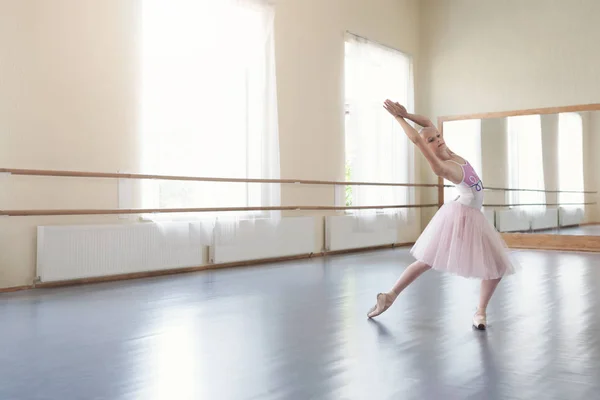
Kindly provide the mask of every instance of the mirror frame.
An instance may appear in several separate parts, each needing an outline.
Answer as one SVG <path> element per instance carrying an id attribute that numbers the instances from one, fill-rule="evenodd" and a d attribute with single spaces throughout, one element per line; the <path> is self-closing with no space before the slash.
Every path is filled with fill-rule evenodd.
<path id="1" fill-rule="evenodd" d="M 532 249 L 587 252 L 600 252 L 600 236 L 580 235 L 568 235 L 525 233 L 501 233 L 509 248 L 520 249 Z M 555 114 L 569 112 L 600 111 L 600 103 L 586 104 L 556 107 L 539 108 L 508 111 L 458 115 L 440 116 L 437 120 L 438 129 L 443 135 L 443 126 L 445 122 L 475 119 L 483 119 L 502 118 L 514 116 Z M 438 208 L 444 204 L 444 179 L 438 176 Z"/>

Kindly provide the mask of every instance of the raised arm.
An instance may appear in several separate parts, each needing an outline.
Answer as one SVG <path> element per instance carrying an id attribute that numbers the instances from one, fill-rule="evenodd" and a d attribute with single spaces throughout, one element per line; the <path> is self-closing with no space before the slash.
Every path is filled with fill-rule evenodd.
<path id="1" fill-rule="evenodd" d="M 438 176 L 446 177 L 447 173 L 448 173 L 445 162 L 439 159 L 436 154 L 434 154 L 423 138 L 420 135 L 404 118 L 400 117 L 395 117 L 400 124 L 408 137 L 412 141 L 425 157 L 428 162 L 434 173 Z"/>
<path id="2" fill-rule="evenodd" d="M 405 107 L 396 102 L 392 102 L 388 99 L 385 103 L 389 102 L 395 106 L 397 111 L 399 111 L 400 115 L 404 118 L 409 120 L 423 127 L 435 127 L 435 126 L 430 119 L 424 116 L 410 113 L 408 113 Z"/>
<path id="3" fill-rule="evenodd" d="M 396 103 L 386 100 L 384 107 L 389 113 L 393 115 L 400 124 L 408 138 L 414 143 L 424 156 L 435 174 L 441 177 L 449 180 L 455 183 L 461 179 L 457 177 L 463 172 L 457 170 L 458 165 L 447 162 L 440 159 L 427 144 L 420 134 L 406 121 L 402 114 L 406 114 L 406 109 Z"/>
<path id="4" fill-rule="evenodd" d="M 404 107 L 390 101 L 391 100 L 386 100 L 384 107 L 389 113 L 393 115 L 400 124 L 408 138 L 418 147 L 425 157 L 436 175 L 443 172 L 443 163 L 431 150 L 426 144 L 424 140 L 416 130 L 406 121 L 404 117 L 407 113 Z"/>
<path id="5" fill-rule="evenodd" d="M 426 117 L 419 115 L 408 113 L 407 112 L 405 118 L 410 120 L 423 127 L 435 127 L 431 120 Z"/>

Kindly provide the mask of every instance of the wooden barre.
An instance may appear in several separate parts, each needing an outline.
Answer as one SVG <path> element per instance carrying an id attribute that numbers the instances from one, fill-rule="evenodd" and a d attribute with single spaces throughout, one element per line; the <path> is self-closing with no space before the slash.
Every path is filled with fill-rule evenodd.
<path id="1" fill-rule="evenodd" d="M 23 216 L 56 216 L 79 215 L 113 215 L 136 214 L 179 213 L 232 212 L 255 211 L 330 211 L 388 209 L 417 208 L 427 208 L 438 207 L 438 204 L 423 204 L 419 205 L 395 205 L 373 206 L 292 206 L 268 207 L 236 207 L 214 208 L 175 208 L 141 209 L 66 209 L 44 210 L 0 210 L 0 216 L 12 217 Z M 484 204 L 483 207 L 505 207 L 538 206 L 584 205 L 593 205 L 597 203 L 542 203 L 538 204 Z"/>
<path id="2" fill-rule="evenodd" d="M 596 202 L 587 202 L 585 203 L 530 203 L 532 204 L 527 203 L 505 204 L 483 204 L 483 207 L 512 207 L 535 206 L 565 206 L 588 205 L 596 205 Z"/>
<path id="3" fill-rule="evenodd" d="M 437 207 L 437 204 L 422 204 L 420 205 L 401 205 L 367 206 L 295 206 L 263 207 L 236 207 L 214 208 L 175 208 L 141 209 L 72 209 L 40 210 L 0 210 L 0 216 L 16 217 L 19 216 L 54 216 L 77 215 L 113 215 L 136 214 L 175 213 L 195 213 L 218 212 L 268 211 L 332 211 L 355 210 L 384 209 L 419 208 Z"/>
<path id="4" fill-rule="evenodd" d="M 518 189 L 504 188 L 488 187 L 484 187 L 484 190 L 495 191 L 513 191 L 532 192 L 555 193 L 563 193 L 586 194 L 597 194 L 597 191 L 583 191 L 555 190 L 533 189 Z M 446 187 L 453 187 L 450 185 L 446 185 Z"/>
<path id="5" fill-rule="evenodd" d="M 58 177 L 95 178 L 130 179 L 159 180 L 193 181 L 204 182 L 243 183 L 269 183 L 292 184 L 321 185 L 352 186 L 387 186 L 410 187 L 437 187 L 440 185 L 434 184 L 420 184 L 400 183 L 378 182 L 357 182 L 314 180 L 292 179 L 269 179 L 235 178 L 200 177 L 184 176 L 122 173 L 106 173 L 92 172 L 70 171 L 48 170 L 8 169 L 4 168 L 0 168 L 0 173 L 6 173 L 14 175 L 35 176 Z"/>
<path id="6" fill-rule="evenodd" d="M 163 175 L 119 173 L 84 172 L 78 171 L 16 169 L 0 168 L 0 173 L 25 176 L 66 177 L 85 178 L 132 179 L 155 180 L 166 180 L 185 181 L 208 182 L 237 183 L 268 183 L 291 184 L 320 185 L 349 186 L 382 186 L 405 187 L 415 187 L 438 188 L 442 187 L 451 188 L 455 186 L 451 185 L 427 184 L 396 183 L 382 182 L 363 182 L 289 179 L 268 179 L 236 178 L 201 177 L 185 176 Z M 484 187 L 484 190 L 491 191 L 515 191 L 557 193 L 597 194 L 597 191 L 568 191 L 533 189 L 520 189 L 489 187 Z"/>

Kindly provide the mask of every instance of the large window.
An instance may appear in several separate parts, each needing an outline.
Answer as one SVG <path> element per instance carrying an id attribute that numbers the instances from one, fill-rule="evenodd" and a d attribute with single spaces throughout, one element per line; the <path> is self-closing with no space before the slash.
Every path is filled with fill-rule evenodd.
<path id="1" fill-rule="evenodd" d="M 273 39 L 273 11 L 265 0 L 144 0 L 142 4 L 141 55 L 142 78 L 141 83 L 141 126 L 142 168 L 146 173 L 233 178 L 279 178 L 279 155 Z M 238 183 L 158 181 L 144 183 L 142 204 L 146 207 L 218 207 L 275 206 L 280 205 L 279 186 L 272 184 L 250 184 Z"/>
<path id="2" fill-rule="evenodd" d="M 400 125 L 383 109 L 383 102 L 388 98 L 399 102 L 411 110 L 413 101 L 413 93 L 410 57 L 400 52 L 352 35 L 348 33 L 345 48 L 345 90 L 346 112 L 345 127 L 346 179 L 351 181 L 372 182 L 414 182 L 414 153 L 413 146 L 402 131 Z M 413 189 L 398 187 L 355 186 L 346 190 L 346 204 L 357 206 L 406 204 L 413 201 L 414 195 Z"/>
<path id="3" fill-rule="evenodd" d="M 515 189 L 526 189 L 545 190 L 543 163 L 541 119 L 539 115 L 529 115 L 523 116 L 507 117 L 508 146 L 508 177 L 509 187 Z M 546 194 L 543 192 L 529 191 L 511 191 L 508 196 L 510 204 L 546 204 Z M 519 206 L 525 213 L 545 209 L 545 206 L 527 207 Z"/>
<path id="4" fill-rule="evenodd" d="M 558 141 L 558 188 L 562 191 L 584 191 L 583 155 L 583 126 L 581 114 L 576 113 L 560 113 L 559 118 Z M 559 203 L 584 203 L 584 197 L 583 193 L 559 193 Z M 583 205 L 573 205 L 565 207 L 576 208 L 583 208 Z"/>

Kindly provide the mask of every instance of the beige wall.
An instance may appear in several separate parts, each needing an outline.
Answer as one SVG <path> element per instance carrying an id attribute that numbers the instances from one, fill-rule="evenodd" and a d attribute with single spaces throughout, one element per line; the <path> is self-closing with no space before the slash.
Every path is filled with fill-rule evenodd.
<path id="1" fill-rule="evenodd" d="M 594 112 L 588 114 L 584 121 L 584 128 L 587 124 L 587 129 L 588 135 L 584 139 L 584 163 L 586 167 L 584 175 L 585 180 L 584 183 L 586 187 L 600 192 L 600 112 Z M 600 222 L 600 204 L 595 205 L 597 206 L 588 207 L 590 210 L 587 215 L 588 219 L 595 222 Z M 598 195 L 590 194 L 586 196 L 586 202 L 593 202 L 600 203 L 600 196 Z"/>
<path id="2" fill-rule="evenodd" d="M 600 64 L 600 53 L 589 48 L 589 41 L 600 36 L 600 24 L 596 23 L 600 11 L 600 2 L 596 0 L 563 1 L 559 0 L 423 0 L 421 13 L 422 73 L 422 110 L 434 119 L 439 116 L 600 102 L 600 76 L 597 72 Z M 424 167 L 421 179 L 432 182 L 435 177 Z"/>
<path id="3" fill-rule="evenodd" d="M 558 175 L 558 149 L 559 127 L 559 118 L 558 114 L 552 114 L 550 115 L 542 115 L 541 118 L 542 140 L 542 150 L 544 178 L 544 184 L 548 190 L 557 190 L 559 182 Z M 558 202 L 558 195 L 553 193 L 546 193 L 546 202 L 550 203 L 554 203 Z M 585 137 L 585 131 L 583 133 Z"/>
<path id="4" fill-rule="evenodd" d="M 507 183 L 508 175 L 506 169 L 506 164 L 508 157 L 507 150 L 506 119 L 485 119 L 481 121 L 481 133 L 482 169 L 481 178 L 485 186 L 490 187 L 508 187 Z M 504 204 L 506 200 L 505 192 L 485 192 L 485 202 L 489 204 Z"/>
<path id="5" fill-rule="evenodd" d="M 0 0 L 0 166 L 14 168 L 63 169 L 137 172 L 140 157 L 137 134 L 137 26 L 140 0 Z M 343 179 L 343 34 L 348 30 L 412 54 L 418 69 L 418 0 L 276 0 L 276 53 L 280 122 L 281 177 L 325 179 Z M 40 178 L 0 178 L 0 208 L 117 208 L 117 187 L 114 181 L 67 180 Z M 117 217 L 54 217 L 50 218 L 0 218 L 0 288 L 31 284 L 35 271 L 35 227 L 42 224 L 117 222 Z M 283 204 L 333 204 L 333 190 L 329 188 L 303 188 L 288 185 L 282 190 Z M 321 251 L 322 230 L 320 229 L 315 251 Z"/>

